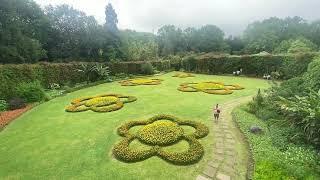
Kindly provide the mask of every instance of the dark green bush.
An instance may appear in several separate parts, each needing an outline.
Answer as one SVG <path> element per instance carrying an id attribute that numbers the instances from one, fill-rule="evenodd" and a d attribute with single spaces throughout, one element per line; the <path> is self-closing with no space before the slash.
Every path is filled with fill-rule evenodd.
<path id="1" fill-rule="evenodd" d="M 0 100 L 0 112 L 3 111 L 7 110 L 8 107 L 8 103 L 4 100 Z"/>
<path id="2" fill-rule="evenodd" d="M 21 109 L 22 108 L 26 107 L 25 101 L 21 98 L 18 98 L 17 97 L 10 99 L 8 102 L 8 106 L 9 110 Z"/>
<path id="3" fill-rule="evenodd" d="M 258 118 L 262 120 L 266 121 L 270 119 L 274 118 L 278 116 L 277 111 L 276 113 L 273 109 L 261 108 L 260 109 L 255 112 L 257 113 L 255 113 Z"/>
<path id="4" fill-rule="evenodd" d="M 304 74 L 303 78 L 305 79 L 305 83 L 304 84 L 305 86 L 310 88 L 315 91 L 319 91 L 320 89 L 320 57 L 317 57 L 310 63 L 308 67 L 308 71 Z"/>
<path id="5" fill-rule="evenodd" d="M 141 73 L 144 74 L 149 75 L 154 74 L 154 68 L 150 62 L 145 62 L 147 63 L 142 64 L 141 69 Z"/>
<path id="6" fill-rule="evenodd" d="M 46 96 L 46 94 L 44 90 L 39 81 L 36 81 L 32 82 L 26 82 L 18 84 L 18 85 L 16 88 L 17 95 L 23 99 L 27 102 L 39 102 L 45 100 Z"/>
<path id="7" fill-rule="evenodd" d="M 297 96 L 286 98 L 280 97 L 280 101 L 278 101 L 279 105 L 278 105 L 281 110 L 281 114 L 285 117 L 283 123 L 285 123 L 289 126 L 297 128 L 299 131 L 295 132 L 295 136 L 299 136 L 304 137 L 304 142 L 311 144 L 315 146 L 320 150 L 320 121 L 319 123 L 320 115 L 320 91 L 318 92 L 311 91 L 308 95 L 304 96 Z"/>

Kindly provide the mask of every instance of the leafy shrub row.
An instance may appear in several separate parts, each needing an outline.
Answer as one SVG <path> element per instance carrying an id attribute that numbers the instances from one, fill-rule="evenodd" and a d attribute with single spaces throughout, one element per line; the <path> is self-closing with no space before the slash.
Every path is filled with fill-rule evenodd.
<path id="1" fill-rule="evenodd" d="M 16 65 L 10 64 L 4 65 L 0 65 L 0 99 L 4 99 L 8 100 L 13 97 L 17 96 L 16 90 L 17 84 L 23 83 L 39 81 L 44 88 L 48 88 L 55 83 L 61 85 L 67 85 L 85 82 L 89 80 L 92 81 L 96 81 L 100 79 L 98 73 L 91 73 L 90 76 L 78 70 L 83 68 L 81 63 L 40 63 L 38 64 L 20 64 Z M 120 73 L 131 74 L 140 74 L 147 73 L 145 68 L 144 71 L 142 66 L 147 62 L 124 62 L 120 63 L 99 63 L 101 64 L 109 66 L 112 76 Z M 161 71 L 168 70 L 171 68 L 170 61 L 166 60 L 162 61 L 157 61 L 151 62 L 152 66 Z M 97 65 L 97 63 L 85 63 L 88 64 Z"/>
<path id="2" fill-rule="evenodd" d="M 118 134 L 125 138 L 114 146 L 113 151 L 114 156 L 118 159 L 125 162 L 135 162 L 142 161 L 149 158 L 153 156 L 158 156 L 163 159 L 173 164 L 182 165 L 187 165 L 195 163 L 199 161 L 204 154 L 204 150 L 202 146 L 197 139 L 202 138 L 208 135 L 209 129 L 204 125 L 198 122 L 182 120 L 173 116 L 167 115 L 157 115 L 145 121 L 131 121 L 125 124 L 118 128 Z M 189 144 L 189 149 L 183 152 L 169 152 L 163 149 L 162 146 L 167 146 L 180 141 L 181 140 L 186 140 Z M 150 148 L 145 150 L 137 150 L 129 148 L 130 143 L 136 139 L 142 143 L 150 146 Z M 188 125 L 193 127 L 197 130 L 194 134 L 190 135 L 185 135 L 183 129 L 178 126 L 181 125 Z M 131 127 L 145 125 L 145 126 L 136 133 L 132 135 L 129 131 Z M 164 133 L 168 133 L 168 135 L 162 134 Z"/>
<path id="3" fill-rule="evenodd" d="M 108 94 L 104 95 L 90 97 L 87 97 L 76 99 L 71 102 L 71 105 L 67 106 L 65 110 L 68 112 L 81 112 L 89 110 L 91 110 L 95 112 L 110 112 L 115 111 L 121 109 L 124 105 L 124 103 L 128 103 L 133 102 L 137 100 L 136 97 L 132 96 L 126 96 L 115 94 Z"/>
<path id="4" fill-rule="evenodd" d="M 16 89 L 17 95 L 17 96 L 22 98 L 27 102 L 39 102 L 46 99 L 49 99 L 46 94 L 43 87 L 41 85 L 39 81 L 35 81 L 33 82 L 24 82 L 19 84 Z"/>
<path id="5" fill-rule="evenodd" d="M 292 130 L 289 128 L 281 127 L 277 125 L 269 125 L 264 121 L 258 118 L 254 115 L 248 112 L 248 107 L 244 106 L 245 107 L 236 108 L 232 113 L 233 118 L 237 123 L 241 130 L 248 140 L 252 150 L 254 161 L 254 166 L 253 179 L 269 180 L 270 179 L 320 179 L 320 170 L 319 157 L 315 151 L 306 147 L 296 145 L 291 142 L 289 137 L 286 136 L 287 132 Z M 253 126 L 258 126 L 263 129 L 264 133 L 259 135 L 254 134 L 249 131 L 250 127 Z"/>

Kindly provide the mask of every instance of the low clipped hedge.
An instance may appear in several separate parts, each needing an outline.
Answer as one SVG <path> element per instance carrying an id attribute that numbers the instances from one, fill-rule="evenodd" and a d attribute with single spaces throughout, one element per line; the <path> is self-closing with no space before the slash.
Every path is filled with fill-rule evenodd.
<path id="1" fill-rule="evenodd" d="M 107 94 L 105 95 L 87 97 L 76 99 L 71 102 L 71 105 L 67 106 L 65 110 L 68 112 L 81 112 L 91 110 L 95 112 L 110 112 L 115 111 L 121 109 L 124 105 L 124 103 L 128 103 L 133 102 L 137 100 L 137 98 L 133 96 L 125 96 L 117 94 Z"/>
<path id="2" fill-rule="evenodd" d="M 138 79 L 132 79 L 120 81 L 118 82 L 123 86 L 132 86 L 147 85 L 158 85 L 162 83 L 160 82 L 164 80 L 158 79 L 146 79 L 140 78 Z"/>
<path id="3" fill-rule="evenodd" d="M 225 85 L 224 83 L 220 82 L 202 82 L 200 83 L 182 83 L 178 88 L 179 91 L 186 92 L 204 92 L 209 94 L 224 95 L 228 95 L 233 93 L 233 90 L 241 90 L 245 88 L 238 85 Z"/>
<path id="4" fill-rule="evenodd" d="M 199 54 L 187 56 L 183 58 L 169 58 L 159 61 L 150 61 L 153 67 L 160 71 L 164 71 L 185 69 L 187 71 L 208 74 L 230 74 L 234 71 L 243 68 L 243 75 L 248 75 L 261 76 L 266 73 L 270 73 L 277 70 L 280 74 L 280 79 L 288 79 L 299 76 L 305 72 L 306 72 L 308 65 L 317 54 L 317 53 L 296 54 L 276 55 L 245 55 L 241 56 L 219 55 L 220 56 L 209 54 Z M 51 83 L 56 83 L 62 85 L 70 83 L 79 83 L 87 81 L 86 77 L 78 71 L 75 70 L 80 68 L 80 62 L 74 63 L 49 63 L 27 64 L 10 64 L 0 65 L 0 99 L 4 99 L 8 100 L 16 96 L 15 86 L 23 82 L 29 82 L 40 81 L 44 87 L 49 87 Z M 111 74 L 113 75 L 121 73 L 130 74 L 143 74 L 142 66 L 148 62 L 142 61 L 140 62 L 129 62 L 101 63 L 110 67 Z"/>
<path id="5" fill-rule="evenodd" d="M 280 73 L 280 79 L 288 79 L 302 75 L 307 69 L 308 65 L 312 60 L 316 56 L 320 53 L 289 54 L 273 55 L 272 54 L 262 55 L 259 54 L 255 55 L 244 55 L 240 56 L 230 55 L 217 55 L 210 53 L 205 54 L 199 54 L 187 56 L 182 59 L 180 64 L 180 68 L 184 69 L 189 72 L 193 72 L 207 74 L 231 74 L 235 71 L 240 69 L 244 70 L 241 72 L 245 75 L 261 77 L 265 74 L 269 73 L 276 71 Z"/>
<path id="6" fill-rule="evenodd" d="M 221 55 L 214 55 L 209 53 L 207 54 L 197 54 L 183 57 L 185 58 L 169 58 L 159 61 L 150 61 L 153 67 L 160 71 L 165 71 L 185 69 L 186 71 L 207 74 L 230 74 L 236 70 L 242 69 L 244 75 L 255 76 L 262 77 L 263 74 L 275 71 L 279 72 L 280 76 L 279 79 L 288 79 L 302 75 L 306 71 L 309 64 L 315 56 L 320 55 L 317 53 L 293 54 L 275 55 L 245 55 L 241 56 Z M 80 68 L 80 62 L 74 63 L 49 63 L 27 64 L 10 64 L 0 65 L 0 99 L 4 99 L 8 100 L 16 96 L 15 87 L 22 82 L 29 82 L 40 81 L 44 87 L 49 87 L 51 83 L 56 83 L 62 85 L 70 83 L 80 83 L 86 81 L 86 77 L 78 71 L 75 70 Z M 140 62 L 129 62 L 101 63 L 110 67 L 111 74 L 113 75 L 121 73 L 130 74 L 143 74 L 142 66 L 148 62 L 142 61 Z"/>
<path id="7" fill-rule="evenodd" d="M 199 122 L 182 120 L 176 117 L 169 115 L 158 115 L 143 121 L 131 121 L 126 123 L 118 128 L 118 134 L 124 138 L 118 143 L 114 146 L 113 151 L 114 156 L 119 160 L 126 162 L 135 162 L 142 161 L 154 156 L 157 156 L 165 160 L 170 163 L 178 165 L 188 165 L 196 163 L 201 159 L 204 153 L 204 149 L 197 139 L 203 138 L 208 135 L 209 131 L 208 127 Z M 189 149 L 183 152 L 170 152 L 162 148 L 176 143 L 177 143 L 182 140 L 186 140 L 189 144 Z M 135 139 L 144 144 L 145 144 L 151 147 L 145 150 L 135 149 L 129 148 L 130 143 Z M 197 131 L 191 135 L 186 135 L 180 125 L 185 125 L 194 127 Z M 129 132 L 131 127 L 144 125 L 144 127 L 134 134 Z"/>
<path id="8" fill-rule="evenodd" d="M 70 83 L 74 84 L 79 83 L 86 82 L 87 78 L 80 72 L 76 70 L 81 68 L 81 63 L 78 62 L 74 63 L 49 63 L 27 64 L 10 64 L 0 65 L 0 99 L 4 99 L 8 100 L 18 95 L 17 94 L 15 89 L 18 84 L 39 81 L 44 88 L 50 87 L 50 84 L 56 83 L 60 85 L 67 85 Z M 147 62 L 121 62 L 117 63 L 101 63 L 101 64 L 109 66 L 112 75 L 121 73 L 130 74 L 142 74 L 142 66 Z M 166 71 L 171 69 L 171 65 L 169 60 L 165 60 L 163 61 L 151 61 L 151 63 L 157 70 L 162 71 Z M 86 64 L 92 64 L 87 62 L 86 62 Z"/>

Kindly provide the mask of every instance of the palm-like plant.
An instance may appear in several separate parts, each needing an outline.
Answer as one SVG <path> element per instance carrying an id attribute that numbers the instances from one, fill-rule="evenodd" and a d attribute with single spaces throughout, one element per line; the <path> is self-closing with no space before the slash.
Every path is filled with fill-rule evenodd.
<path id="1" fill-rule="evenodd" d="M 107 79 L 109 77 L 110 73 L 109 67 L 107 66 L 102 65 L 104 64 L 98 64 L 98 62 L 95 66 L 95 71 L 99 77 L 99 79 Z"/>
<path id="2" fill-rule="evenodd" d="M 96 66 L 92 64 L 83 63 L 81 64 L 79 69 L 76 70 L 81 73 L 85 76 L 87 84 L 90 82 L 90 78 L 92 73 L 96 71 Z"/>

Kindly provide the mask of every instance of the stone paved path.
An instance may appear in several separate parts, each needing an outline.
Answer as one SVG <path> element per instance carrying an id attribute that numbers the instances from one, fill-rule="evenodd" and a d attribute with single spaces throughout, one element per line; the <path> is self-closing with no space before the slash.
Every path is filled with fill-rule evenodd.
<path id="1" fill-rule="evenodd" d="M 201 174 L 197 176 L 196 180 L 206 180 L 210 179 L 225 180 L 237 180 L 246 179 L 247 166 L 248 162 L 248 150 L 245 142 L 240 131 L 232 120 L 231 112 L 234 108 L 251 100 L 252 96 L 247 97 L 239 98 L 220 105 L 221 109 L 220 117 L 218 122 L 214 122 L 212 131 L 210 131 L 214 133 L 214 141 L 215 143 L 213 153 L 213 159 L 210 161 L 208 163 Z"/>

